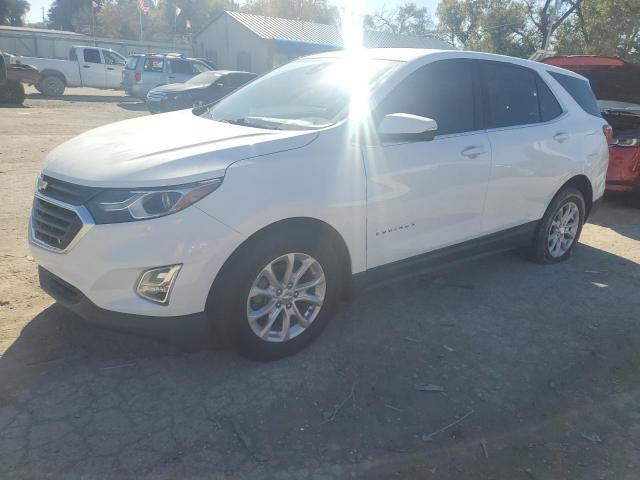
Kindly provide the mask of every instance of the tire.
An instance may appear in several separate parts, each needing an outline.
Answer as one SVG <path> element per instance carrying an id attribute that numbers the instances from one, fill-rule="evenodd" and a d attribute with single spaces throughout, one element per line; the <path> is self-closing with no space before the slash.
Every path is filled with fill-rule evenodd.
<path id="1" fill-rule="evenodd" d="M 41 87 L 40 83 L 37 83 L 33 84 L 34 88 L 40 93 L 43 93 L 42 87 Z"/>
<path id="2" fill-rule="evenodd" d="M 532 246 L 532 258 L 539 264 L 551 264 L 565 261 L 570 257 L 575 246 L 579 239 L 585 220 L 586 211 L 584 197 L 580 191 L 571 187 L 562 190 L 555 196 L 537 227 Z M 565 215 L 567 220 L 565 224 Z"/>
<path id="3" fill-rule="evenodd" d="M 66 87 L 64 80 L 57 76 L 53 75 L 46 75 L 41 79 L 40 84 L 41 89 L 43 94 L 54 97 L 62 96 Z"/>
<path id="4" fill-rule="evenodd" d="M 278 234 L 271 233 L 254 239 L 234 253 L 221 272 L 221 278 L 216 281 L 219 291 L 210 296 L 212 300 L 207 310 L 215 324 L 240 354 L 250 359 L 264 361 L 279 359 L 295 353 L 305 347 L 322 331 L 333 314 L 342 284 L 339 256 L 331 242 L 310 229 L 292 228 Z M 319 278 L 320 272 L 324 274 L 324 286 L 313 287 L 303 292 L 297 300 L 293 298 L 295 287 L 286 290 L 287 284 L 283 286 L 282 297 L 277 297 L 277 290 L 272 297 L 250 296 L 254 282 L 263 282 L 267 279 L 260 277 L 269 264 L 289 254 L 294 254 L 293 278 L 302 262 L 316 261 L 319 270 L 314 263 L 296 285 L 309 284 L 311 278 Z M 281 310 L 264 340 L 253 330 L 267 327 L 269 316 L 265 316 L 251 324 L 249 320 L 249 308 L 255 313 L 269 306 L 270 302 L 277 302 L 271 312 Z M 317 298 L 324 294 L 324 300 L 315 315 L 310 311 L 313 307 L 302 298 L 303 293 L 310 293 Z M 274 265 L 273 271 L 278 279 L 283 279 L 288 260 L 283 259 Z M 280 335 L 276 330 L 285 331 L 284 315 L 292 315 L 286 340 L 275 340 Z M 309 314 L 310 321 L 305 329 L 294 312 Z M 272 289 L 273 285 L 259 284 L 261 288 Z M 249 302 L 261 302 L 255 305 Z"/>
<path id="5" fill-rule="evenodd" d="M 19 82 L 13 80 L 9 80 L 4 86 L 0 87 L 0 103 L 15 105 L 19 105 L 23 103 L 25 98 L 25 93 L 23 85 Z"/>

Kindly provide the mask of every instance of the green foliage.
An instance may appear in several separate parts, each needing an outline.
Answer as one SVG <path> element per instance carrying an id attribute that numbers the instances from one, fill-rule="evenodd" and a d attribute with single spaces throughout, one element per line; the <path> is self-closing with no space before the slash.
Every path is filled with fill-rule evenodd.
<path id="1" fill-rule="evenodd" d="M 6 25 L 19 26 L 23 25 L 24 17 L 30 8 L 29 3 L 25 0 L 0 0 L 0 25 Z"/>
<path id="2" fill-rule="evenodd" d="M 383 9 L 371 15 L 366 16 L 364 22 L 365 28 L 369 30 L 384 31 L 395 34 L 414 35 L 424 35 L 433 31 L 434 27 L 433 21 L 426 7 L 419 7 L 414 3 L 407 3 L 389 11 Z"/>
<path id="3" fill-rule="evenodd" d="M 242 12 L 285 18 L 290 18 L 321 23 L 327 23 L 334 24 L 337 22 L 338 14 L 337 10 L 334 6 L 330 6 L 327 0 L 248 0 L 241 8 Z"/>
<path id="4" fill-rule="evenodd" d="M 620 56 L 630 61 L 640 62 L 640 0 L 591 0 L 584 3 L 578 14 L 558 29 L 556 47 L 559 54 L 591 54 Z"/>

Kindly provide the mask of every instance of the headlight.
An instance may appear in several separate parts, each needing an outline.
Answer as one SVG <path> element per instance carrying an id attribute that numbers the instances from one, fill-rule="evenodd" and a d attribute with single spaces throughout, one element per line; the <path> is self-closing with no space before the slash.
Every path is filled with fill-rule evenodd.
<path id="1" fill-rule="evenodd" d="M 614 146 L 627 147 L 634 147 L 640 145 L 640 140 L 636 138 L 614 138 L 610 143 L 610 145 Z"/>
<path id="2" fill-rule="evenodd" d="M 164 216 L 180 211 L 198 201 L 218 188 L 222 182 L 223 178 L 219 178 L 201 182 L 176 186 L 147 189 L 109 189 L 99 194 L 88 202 L 86 206 L 97 224 L 118 223 L 149 219 Z"/>

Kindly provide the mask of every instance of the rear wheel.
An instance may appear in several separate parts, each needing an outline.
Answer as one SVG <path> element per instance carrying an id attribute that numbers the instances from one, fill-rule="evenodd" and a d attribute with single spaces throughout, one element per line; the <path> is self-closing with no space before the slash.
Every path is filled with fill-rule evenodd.
<path id="1" fill-rule="evenodd" d="M 53 75 L 48 75 L 41 79 L 40 84 L 41 89 L 43 94 L 50 96 L 59 96 L 63 95 L 66 86 L 64 81 L 60 77 Z"/>
<path id="2" fill-rule="evenodd" d="M 23 85 L 19 82 L 12 80 L 8 80 L 6 84 L 0 87 L 0 103 L 19 105 L 23 103 L 25 98 L 25 93 Z"/>
<path id="3" fill-rule="evenodd" d="M 583 195 L 579 190 L 569 187 L 558 193 L 549 206 L 543 218 L 539 224 L 534 238 L 533 251 L 533 257 L 538 263 L 547 264 L 560 262 L 569 258 L 575 245 L 578 241 L 585 219 L 585 203 Z"/>
<path id="4" fill-rule="evenodd" d="M 217 285 L 224 290 L 215 294 L 210 310 L 215 320 L 221 324 L 227 337 L 242 355 L 256 360 L 273 360 L 295 353 L 311 342 L 321 331 L 333 314 L 341 283 L 338 256 L 329 240 L 324 240 L 311 232 L 297 231 L 281 235 L 272 235 L 247 245 L 226 266 Z"/>

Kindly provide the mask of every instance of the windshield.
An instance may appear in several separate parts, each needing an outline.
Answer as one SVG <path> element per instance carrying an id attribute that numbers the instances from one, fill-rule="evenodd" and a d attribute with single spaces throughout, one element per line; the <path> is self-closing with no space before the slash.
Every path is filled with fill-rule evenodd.
<path id="1" fill-rule="evenodd" d="M 218 80 L 222 75 L 216 72 L 208 71 L 197 75 L 186 81 L 185 84 L 197 86 L 208 86 Z"/>
<path id="2" fill-rule="evenodd" d="M 402 62 L 371 59 L 356 60 L 340 58 L 312 58 L 295 61 L 275 70 L 245 86 L 210 108 L 206 116 L 213 120 L 250 126 L 259 128 L 299 130 L 324 128 L 334 124 L 343 119 L 347 114 L 349 105 L 355 96 L 361 97 L 363 93 L 370 90 Z"/>

